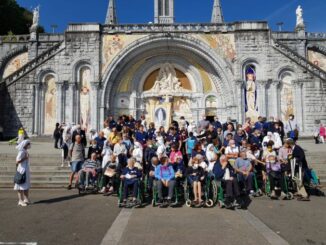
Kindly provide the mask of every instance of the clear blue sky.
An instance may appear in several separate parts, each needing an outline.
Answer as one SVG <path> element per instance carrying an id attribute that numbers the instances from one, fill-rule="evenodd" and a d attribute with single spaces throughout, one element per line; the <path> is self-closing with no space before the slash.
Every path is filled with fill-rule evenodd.
<path id="1" fill-rule="evenodd" d="M 223 13 L 226 21 L 229 22 L 245 20 L 267 20 L 271 28 L 276 29 L 276 23 L 281 21 L 285 23 L 283 29 L 291 31 L 294 29 L 296 19 L 295 12 L 296 7 L 301 4 L 304 11 L 304 18 L 309 32 L 326 32 L 326 0 L 250 0 L 246 1 L 242 0 L 222 0 Z M 68 23 L 85 22 L 94 22 L 103 23 L 105 18 L 108 0 L 16 0 L 19 4 L 30 9 L 40 4 L 41 6 L 41 24 L 45 27 L 46 31 L 51 31 L 50 25 L 55 24 L 59 25 L 58 32 L 63 32 L 66 28 Z M 153 16 L 154 0 L 116 0 L 119 23 L 145 23 L 153 21 Z M 214 0 L 175 0 L 175 12 L 176 22 L 209 22 L 211 17 L 211 11 Z"/>

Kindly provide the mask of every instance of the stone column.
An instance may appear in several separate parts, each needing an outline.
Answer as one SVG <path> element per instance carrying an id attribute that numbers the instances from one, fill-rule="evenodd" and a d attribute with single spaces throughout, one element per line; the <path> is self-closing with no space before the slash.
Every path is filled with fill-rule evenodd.
<path id="1" fill-rule="evenodd" d="M 35 87 L 35 97 L 34 114 L 34 134 L 40 135 L 40 124 L 39 126 L 40 118 L 40 98 L 41 92 L 40 94 L 41 86 L 40 84 L 36 84 Z"/>
<path id="2" fill-rule="evenodd" d="M 274 118 L 279 116 L 280 106 L 280 104 L 278 100 L 279 96 L 278 94 L 280 81 L 278 80 L 274 80 L 270 82 L 270 91 L 269 98 L 271 103 L 269 103 L 268 114 L 268 116 L 273 116 Z"/>
<path id="3" fill-rule="evenodd" d="M 63 89 L 64 81 L 58 81 L 56 82 L 57 94 L 57 107 L 56 114 L 57 122 L 61 123 L 62 121 L 63 123 Z"/>
<path id="4" fill-rule="evenodd" d="M 75 84 L 73 83 L 68 83 L 68 89 L 69 103 L 68 103 L 70 106 L 67 119 L 69 122 L 70 123 L 76 123 L 75 118 L 75 108 Z"/>
<path id="5" fill-rule="evenodd" d="M 91 82 L 91 96 L 90 100 L 91 108 L 91 127 L 94 129 L 99 130 L 98 119 L 98 100 L 99 82 Z"/>
<path id="6" fill-rule="evenodd" d="M 245 81 L 241 80 L 237 80 L 235 81 L 236 89 L 236 95 L 237 111 L 237 115 L 238 113 L 237 119 L 239 123 L 243 123 L 245 120 L 245 108 L 244 93 L 244 89 Z"/>
<path id="7" fill-rule="evenodd" d="M 267 108 L 266 91 L 266 89 L 267 81 L 256 81 L 257 87 L 257 101 L 259 116 L 267 116 L 266 114 Z"/>
<path id="8" fill-rule="evenodd" d="M 300 131 L 304 131 L 303 114 L 303 89 L 302 91 L 304 80 L 293 80 L 292 83 L 294 95 L 293 97 L 294 101 L 293 100 L 294 106 L 294 112 L 296 120 L 299 126 Z"/>
<path id="9" fill-rule="evenodd" d="M 129 111 L 130 115 L 132 115 L 135 119 L 137 115 L 137 95 L 136 91 L 133 91 L 130 96 L 129 99 Z M 144 101 L 144 104 L 146 100 L 144 100 L 141 98 L 139 99 Z"/>

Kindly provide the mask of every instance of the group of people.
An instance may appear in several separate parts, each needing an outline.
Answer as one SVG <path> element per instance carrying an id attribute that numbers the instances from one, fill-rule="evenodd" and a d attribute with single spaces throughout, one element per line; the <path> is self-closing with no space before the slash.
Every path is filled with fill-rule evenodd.
<path id="1" fill-rule="evenodd" d="M 130 187 L 132 189 L 131 196 L 136 203 L 140 184 L 146 177 L 148 191 L 151 195 L 154 185 L 158 192 L 158 204 L 165 202 L 170 204 L 174 194 L 174 190 L 181 180 L 186 180 L 191 187 L 194 205 L 199 206 L 203 205 L 203 188 L 208 177 L 223 183 L 225 191 L 225 202 L 232 206 L 241 206 L 241 194 L 245 193 L 253 196 L 257 194 L 258 188 L 262 190 L 268 181 L 270 188 L 270 197 L 275 199 L 286 196 L 283 178 L 291 174 L 290 159 L 296 159 L 296 164 L 302 166 L 303 176 L 309 170 L 303 149 L 296 144 L 299 134 L 299 127 L 295 120 L 292 114 L 287 122 L 283 122 L 278 119 L 259 117 L 257 122 L 252 122 L 251 118 L 246 119 L 244 124 L 238 124 L 229 118 L 223 125 L 216 116 L 214 121 L 208 121 L 205 116 L 196 124 L 189 124 L 183 116 L 177 121 L 173 121 L 167 131 L 163 126 L 158 127 L 153 123 L 147 123 L 143 115 L 138 121 L 131 116 L 122 116 L 115 120 L 111 115 L 105 120 L 103 129 L 98 132 L 91 130 L 88 135 L 79 125 L 62 127 L 62 140 L 63 158 L 70 166 L 72 171 L 67 189 L 72 189 L 74 180 L 77 187 L 88 188 L 92 180 L 96 179 L 96 185 L 100 187 L 100 192 L 107 195 L 118 191 L 114 181 L 123 182 L 123 203 L 127 202 Z M 297 189 L 298 200 L 309 200 L 309 196 L 301 184 Z M 257 176 L 261 176 L 262 185 L 257 187 Z M 167 196 L 163 194 L 163 189 L 167 189 Z"/>

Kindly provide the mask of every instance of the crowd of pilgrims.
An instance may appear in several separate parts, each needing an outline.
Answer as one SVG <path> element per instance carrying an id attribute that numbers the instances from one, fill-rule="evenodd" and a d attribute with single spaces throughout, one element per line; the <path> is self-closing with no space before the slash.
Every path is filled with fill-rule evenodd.
<path id="1" fill-rule="evenodd" d="M 229 118 L 223 124 L 217 117 L 212 121 L 208 121 L 204 115 L 199 122 L 187 122 L 183 116 L 177 121 L 173 121 L 167 130 L 163 126 L 158 127 L 153 123 L 147 123 L 143 115 L 138 121 L 131 116 L 122 116 L 116 121 L 111 115 L 105 120 L 103 129 L 98 132 L 92 130 L 86 135 L 84 130 L 78 125 L 73 127 L 69 126 L 64 126 L 62 135 L 63 141 L 64 159 L 68 160 L 72 170 L 68 189 L 72 188 L 73 180 L 79 178 L 78 183 L 85 186 L 84 170 L 94 169 L 93 174 L 102 173 L 99 180 L 100 192 L 106 194 L 118 191 L 111 180 L 117 176 L 124 182 L 123 201 L 126 202 L 128 195 L 128 187 L 132 187 L 131 195 L 136 203 L 139 179 L 147 176 L 149 183 L 149 193 L 153 187 L 153 182 L 157 182 L 159 203 L 163 202 L 162 187 L 169 189 L 166 199 L 169 204 L 173 196 L 173 190 L 178 178 L 187 178 L 188 183 L 192 186 L 194 200 L 193 204 L 200 207 L 203 203 L 202 191 L 206 176 L 214 176 L 214 178 L 225 182 L 225 194 L 232 205 L 241 206 L 239 180 L 244 183 L 244 189 L 248 195 L 255 195 L 256 191 L 253 181 L 255 170 L 261 171 L 263 181 L 269 179 L 271 187 L 271 198 L 278 198 L 274 181 L 286 171 L 290 171 L 288 160 L 290 155 L 301 161 L 304 169 L 308 167 L 302 148 L 296 144 L 298 134 L 292 134 L 279 119 L 259 117 L 257 122 L 252 122 L 250 118 L 246 119 L 244 124 L 238 124 Z M 305 194 L 300 199 L 308 199 Z M 290 125 L 291 129 L 297 125 Z M 88 153 L 84 153 L 88 147 Z"/>

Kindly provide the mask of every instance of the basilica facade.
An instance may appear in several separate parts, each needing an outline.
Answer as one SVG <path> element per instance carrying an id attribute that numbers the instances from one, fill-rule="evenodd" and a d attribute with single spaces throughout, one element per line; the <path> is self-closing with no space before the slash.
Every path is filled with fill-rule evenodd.
<path id="1" fill-rule="evenodd" d="M 290 114 L 294 114 L 303 134 L 311 135 L 317 120 L 326 121 L 326 33 L 310 33 L 305 30 L 302 10 L 299 6 L 296 12 L 297 22 L 293 32 L 273 32 L 269 27 L 267 22 L 246 22 L 224 23 L 220 0 L 214 0 L 211 23 L 198 23 L 180 24 L 174 22 L 174 0 L 155 0 L 154 22 L 146 24 L 131 24 L 125 25 L 117 23 L 117 14 L 114 0 L 109 0 L 107 16 L 104 24 L 70 24 L 63 34 L 38 34 L 37 30 L 39 13 L 37 8 L 34 12 L 34 20 L 30 35 L 0 37 L 0 88 L 1 112 L 0 126 L 4 128 L 4 135 L 11 136 L 16 135 L 18 128 L 23 126 L 30 135 L 51 135 L 56 122 L 79 123 L 87 130 L 101 128 L 104 120 L 108 116 L 132 115 L 137 118 L 141 115 L 145 115 L 147 121 L 166 126 L 174 119 L 179 119 L 182 115 L 189 121 L 198 121 L 204 114 L 209 117 L 218 116 L 222 121 L 229 117 L 241 123 L 248 117 L 257 120 L 258 116 L 279 117 L 285 122 Z"/>

